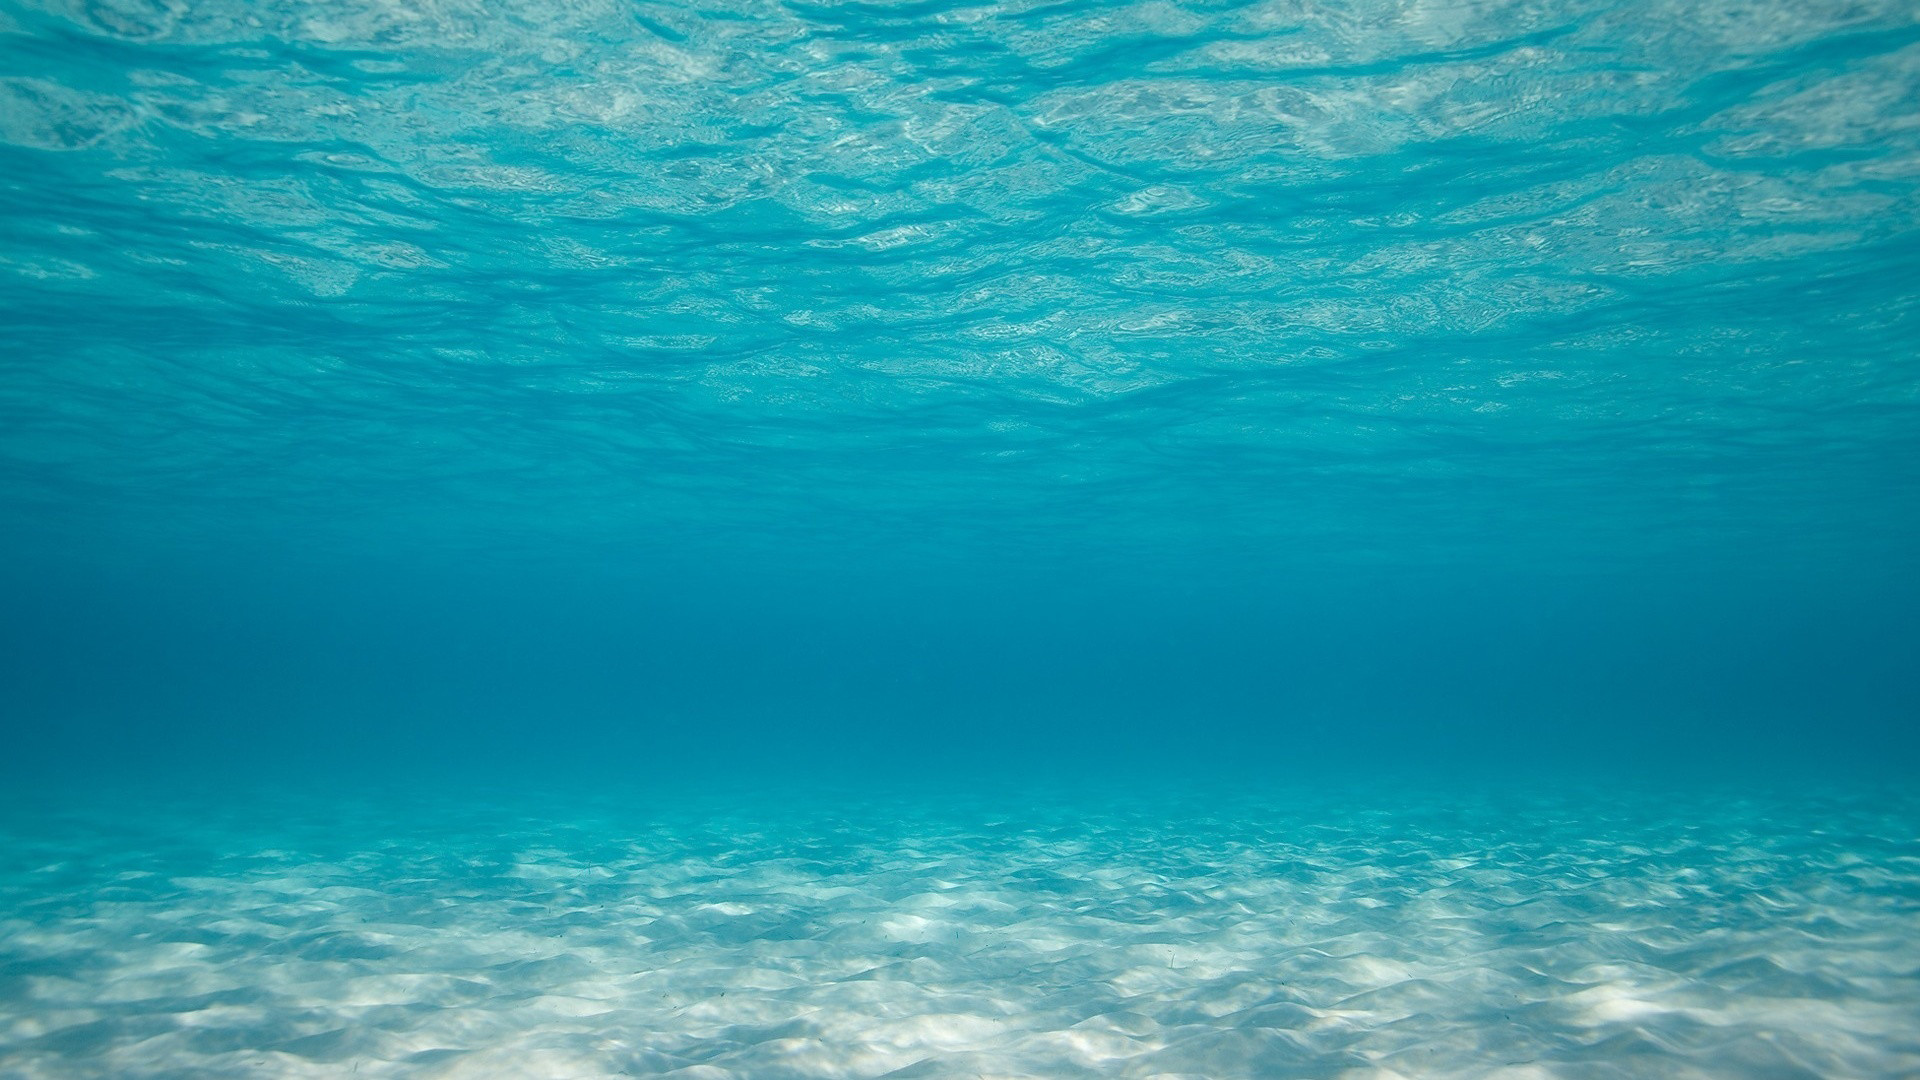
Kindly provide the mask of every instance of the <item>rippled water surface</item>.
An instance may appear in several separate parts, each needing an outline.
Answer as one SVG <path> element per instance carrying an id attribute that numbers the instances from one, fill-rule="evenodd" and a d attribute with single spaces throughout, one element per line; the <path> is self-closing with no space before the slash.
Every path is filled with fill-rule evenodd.
<path id="1" fill-rule="evenodd" d="M 1152 560 L 1178 552 L 1459 559 L 1497 550 L 1517 561 L 1711 559 L 1730 542 L 1815 560 L 1840 552 L 1886 560 L 1916 533 L 1915 279 L 1920 276 L 1920 21 L 1906 0 L 1825 2 L 898 3 L 205 2 L 9 2 L 0 12 L 0 294 L 11 345 L 0 397 L 0 493 L 69 543 L 236 544 L 299 535 L 344 548 L 565 549 L 599 558 L 668 558 L 688 544 L 866 553 L 1074 550 Z"/>
<path id="2" fill-rule="evenodd" d="M 1920 7 L 1911 0 L 1008 0 L 0 0 L 0 1080 L 244 1077 L 1189 1077 L 1827 1080 L 1920 1076 L 1920 621 Z"/>

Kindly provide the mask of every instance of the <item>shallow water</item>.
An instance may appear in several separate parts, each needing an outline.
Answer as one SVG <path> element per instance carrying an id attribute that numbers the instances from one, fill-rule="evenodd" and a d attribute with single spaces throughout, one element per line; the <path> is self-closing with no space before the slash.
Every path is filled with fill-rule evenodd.
<path id="1" fill-rule="evenodd" d="M 1920 1076 L 1915 778 L 1920 767 L 1920 23 L 1913 0 L 1006 0 L 0 0 L 0 1078 L 276 1076 L 960 1076 L 1841 1078 Z"/>
<path id="2" fill-rule="evenodd" d="M 3 386 L 6 497 L 36 513 L 22 548 L 119 562 L 209 550 L 256 559 L 557 558 L 730 577 L 769 569 L 1099 567 L 1131 577 L 1269 582 L 1282 565 L 1629 569 L 1831 565 L 1844 555 L 1892 571 L 1919 511 L 1913 356 L 1920 250 L 1920 27 L 1907 0 L 1363 3 L 526 3 L 234 0 L 9 0 L 0 11 L 0 181 L 6 185 L 4 306 L 15 359 Z"/>
<path id="3" fill-rule="evenodd" d="M 204 1076 L 679 1077 L 1893 1077 L 1920 1070 L 1920 804 L 1889 791 L 1691 792 L 1614 785 L 1484 792 L 1277 785 L 1113 796 L 1051 790 L 913 796 L 504 796 L 477 791 L 152 799 L 7 814 L 0 898 L 0 1074 L 11 1078 Z"/>

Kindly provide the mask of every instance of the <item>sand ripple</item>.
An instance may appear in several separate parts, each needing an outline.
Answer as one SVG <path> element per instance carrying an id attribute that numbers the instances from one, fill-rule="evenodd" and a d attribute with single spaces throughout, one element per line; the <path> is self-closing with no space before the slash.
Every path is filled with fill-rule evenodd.
<path id="1" fill-rule="evenodd" d="M 1747 800 L 1619 792 L 1526 797 L 1048 799 L 698 803 L 668 809 L 472 797 L 205 806 L 12 807 L 0 867 L 0 1077 L 688 1077 L 1866 1077 L 1920 1073 L 1920 818 L 1912 802 L 1883 795 Z"/>

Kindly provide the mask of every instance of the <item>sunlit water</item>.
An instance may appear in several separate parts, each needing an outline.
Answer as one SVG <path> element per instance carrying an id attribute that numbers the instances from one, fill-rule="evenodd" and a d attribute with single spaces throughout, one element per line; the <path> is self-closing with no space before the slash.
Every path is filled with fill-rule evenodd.
<path id="1" fill-rule="evenodd" d="M 1889 558 L 1914 531 L 1920 439 L 1913 421 L 1920 27 L 1911 2 L 1077 3 L 529 3 L 10 1 L 0 13 L 0 159 L 10 368 L 1 389 L 5 495 L 42 525 L 20 543 L 137 553 L 288 546 L 389 554 L 405 546 L 686 566 L 691 548 L 732 561 L 1049 558 L 1060 550 L 1190 579 L 1217 558 L 1251 574 L 1272 558 L 1426 564 L 1494 555 L 1519 566 Z"/>
<path id="2" fill-rule="evenodd" d="M 1000 790 L 968 797 L 490 798 L 476 792 L 338 796 L 318 815 L 307 797 L 109 803 L 35 822 L 10 813 L 0 888 L 0 1069 L 9 1078 L 194 1076 L 681 1077 L 1893 1077 L 1920 1070 L 1920 810 L 1908 795 L 1714 791 L 1690 798 L 1629 788 L 1485 795 L 1350 787 L 1334 791 L 1236 790 L 1075 798 Z"/>
<path id="3" fill-rule="evenodd" d="M 1920 745 L 1920 6 L 1909 0 L 1518 0 L 1202 3 L 523 0 L 0 0 L 0 1080 L 243 1077 L 1190 1077 L 1826 1080 L 1920 1075 L 1920 815 L 1910 794 Z"/>

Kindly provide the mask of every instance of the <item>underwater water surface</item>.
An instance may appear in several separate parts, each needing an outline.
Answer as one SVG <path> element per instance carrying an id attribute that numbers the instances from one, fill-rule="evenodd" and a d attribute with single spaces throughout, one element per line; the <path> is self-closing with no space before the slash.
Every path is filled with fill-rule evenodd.
<path id="1" fill-rule="evenodd" d="M 221 1076 L 719 1077 L 1894 1077 L 1920 1075 L 1920 814 L 1920 209 L 1920 9 L 1907 0 L 1393 0 L 1233 2 L 706 0 L 0 0 L 0 1079 Z"/>

